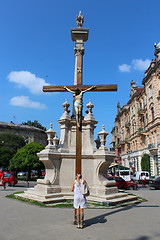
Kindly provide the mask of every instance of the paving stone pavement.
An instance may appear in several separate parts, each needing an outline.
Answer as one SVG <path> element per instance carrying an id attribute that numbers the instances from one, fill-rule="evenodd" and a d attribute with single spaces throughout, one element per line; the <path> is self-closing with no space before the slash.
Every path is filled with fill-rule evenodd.
<path id="1" fill-rule="evenodd" d="M 148 200 L 149 201 L 135 205 L 112 209 L 85 209 L 85 226 L 83 230 L 78 229 L 72 224 L 73 216 L 73 209 L 49 208 L 44 208 L 19 201 L 7 198 L 5 196 L 18 191 L 22 191 L 26 189 L 26 184 L 20 182 L 17 187 L 9 187 L 4 191 L 2 187 L 0 187 L 0 214 L 1 218 L 0 229 L 0 240 L 28 240 L 32 239 L 37 240 L 57 240 L 61 239 L 66 240 L 100 240 L 104 239 L 117 240 L 160 240 L 160 190 L 150 190 L 148 187 L 144 188 L 139 188 L 139 190 L 130 192 Z"/>

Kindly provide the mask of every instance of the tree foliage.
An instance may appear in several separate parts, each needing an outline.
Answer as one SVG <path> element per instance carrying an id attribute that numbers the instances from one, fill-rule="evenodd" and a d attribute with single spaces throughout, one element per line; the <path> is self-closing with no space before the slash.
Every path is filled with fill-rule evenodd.
<path id="1" fill-rule="evenodd" d="M 150 174 L 150 158 L 148 154 L 144 154 L 142 157 L 141 161 L 141 165 L 142 171 L 148 171 Z"/>
<path id="2" fill-rule="evenodd" d="M 35 142 L 32 142 L 28 144 L 20 149 L 14 156 L 10 161 L 10 165 L 9 168 L 10 170 L 18 172 L 19 171 L 28 171 L 28 175 L 30 176 L 30 173 L 32 169 L 37 170 L 44 169 L 44 165 L 43 164 L 39 159 L 37 155 L 37 153 L 44 149 L 46 147 L 40 144 Z"/>
<path id="3" fill-rule="evenodd" d="M 9 166 L 9 161 L 14 155 L 17 151 L 19 149 L 24 146 L 25 146 L 25 142 L 24 138 L 20 135 L 17 135 L 9 133 L 0 133 L 0 166 L 6 168 Z"/>
<path id="4" fill-rule="evenodd" d="M 42 126 L 43 125 L 36 120 L 33 121 L 29 120 L 26 122 L 22 122 L 22 125 L 34 126 L 35 127 L 43 130 L 46 131 L 46 127 Z"/>

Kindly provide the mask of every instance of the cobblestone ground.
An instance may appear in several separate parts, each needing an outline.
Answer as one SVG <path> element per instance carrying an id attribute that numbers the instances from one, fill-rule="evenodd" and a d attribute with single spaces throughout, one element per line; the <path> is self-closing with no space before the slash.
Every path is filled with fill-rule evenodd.
<path id="1" fill-rule="evenodd" d="M 144 188 L 140 187 L 139 190 L 130 192 L 148 200 L 148 201 L 136 205 L 112 209 L 85 209 L 85 228 L 81 230 L 76 228 L 72 223 L 73 217 L 73 209 L 47 208 L 43 208 L 12 199 L 5 198 L 6 195 L 19 191 L 22 191 L 26 189 L 26 185 L 24 182 L 20 182 L 16 187 L 9 187 L 4 191 L 0 186 L 0 210 L 1 208 L 0 240 L 27 240 L 31 239 L 38 240 L 57 240 L 61 239 L 66 240 L 88 240 L 86 239 L 97 240 L 107 239 L 116 240 L 160 240 L 160 190 L 150 190 L 148 187 Z M 33 182 L 30 186 L 34 185 Z"/>

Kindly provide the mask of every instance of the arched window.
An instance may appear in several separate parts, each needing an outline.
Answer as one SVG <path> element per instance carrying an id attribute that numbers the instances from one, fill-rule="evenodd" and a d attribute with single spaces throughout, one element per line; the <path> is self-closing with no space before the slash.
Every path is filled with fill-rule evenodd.
<path id="1" fill-rule="evenodd" d="M 151 112 L 152 122 L 154 119 L 154 107 L 151 108 Z"/>

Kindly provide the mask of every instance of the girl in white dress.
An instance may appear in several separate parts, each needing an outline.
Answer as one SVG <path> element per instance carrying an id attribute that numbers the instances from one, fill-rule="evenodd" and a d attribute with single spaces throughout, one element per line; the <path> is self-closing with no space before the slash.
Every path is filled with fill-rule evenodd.
<path id="1" fill-rule="evenodd" d="M 84 209 L 85 208 L 87 207 L 87 203 L 86 198 L 82 193 L 82 187 L 83 183 L 86 183 L 86 181 L 82 179 L 82 178 L 81 174 L 77 174 L 76 176 L 76 180 L 73 182 L 72 186 L 71 191 L 74 191 L 74 207 L 76 212 L 77 226 L 79 228 L 83 228 Z"/>

